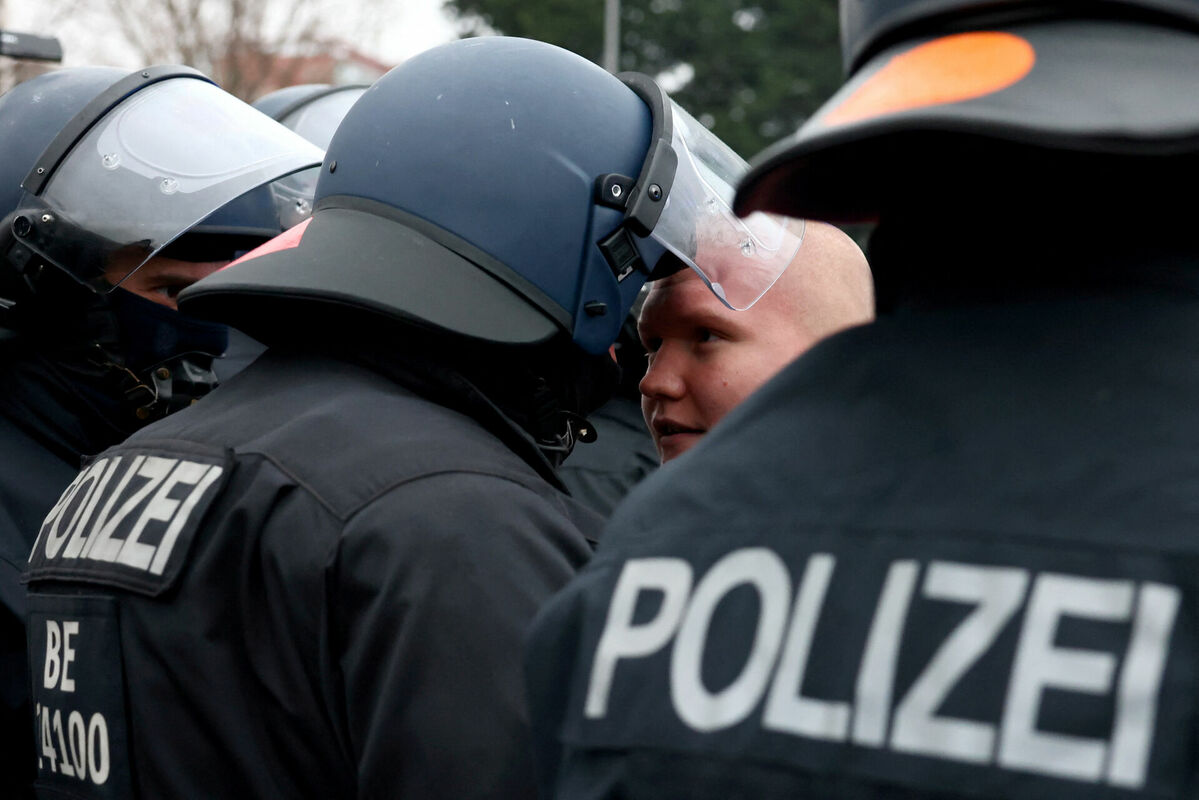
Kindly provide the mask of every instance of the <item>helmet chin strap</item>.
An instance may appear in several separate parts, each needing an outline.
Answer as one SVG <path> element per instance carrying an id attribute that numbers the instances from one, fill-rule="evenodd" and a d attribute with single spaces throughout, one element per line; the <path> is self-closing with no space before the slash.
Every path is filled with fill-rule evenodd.
<path id="1" fill-rule="evenodd" d="M 171 357 L 153 366 L 136 371 L 122 364 L 97 342 L 93 364 L 104 371 L 107 382 L 114 386 L 139 424 L 147 424 L 189 406 L 218 386 L 218 379 L 212 367 L 213 356 L 202 353 L 186 353 Z"/>
<path id="2" fill-rule="evenodd" d="M 608 400 L 619 383 L 620 367 L 607 353 L 596 356 L 583 356 L 568 350 L 548 365 L 539 369 L 531 399 L 526 427 L 544 454 L 557 466 L 570 455 L 577 442 L 589 443 L 596 440 L 598 434 L 585 416 Z"/>
<path id="3" fill-rule="evenodd" d="M 559 410 L 546 422 L 550 423 L 535 434 L 535 440 L 538 447 L 555 466 L 559 466 L 570 454 L 578 442 L 590 443 L 597 439 L 597 434 L 594 428 L 586 418 L 574 412 Z M 554 424 L 558 426 L 556 431 L 551 428 Z"/>
<path id="4" fill-rule="evenodd" d="M 103 365 L 118 377 L 122 393 L 137 419 L 146 422 L 163 417 L 192 403 L 216 387 L 217 379 L 212 367 L 213 359 L 226 349 L 229 334 L 225 326 L 190 318 L 173 309 L 124 290 L 117 289 L 102 296 L 116 324 L 117 346 L 100 347 L 101 352 L 118 357 L 108 358 Z"/>

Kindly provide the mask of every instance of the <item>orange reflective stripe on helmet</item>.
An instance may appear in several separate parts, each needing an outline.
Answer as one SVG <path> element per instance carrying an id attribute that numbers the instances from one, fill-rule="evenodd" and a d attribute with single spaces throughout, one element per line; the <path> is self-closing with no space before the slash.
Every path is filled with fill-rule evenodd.
<path id="1" fill-rule="evenodd" d="M 828 126 L 844 124 L 886 114 L 941 104 L 959 102 L 980 97 L 1008 88 L 1021 80 L 1031 71 L 1037 57 L 1032 45 L 1022 37 L 1000 32 L 975 32 L 948 36 L 920 45 L 893 58 L 822 120 Z"/>

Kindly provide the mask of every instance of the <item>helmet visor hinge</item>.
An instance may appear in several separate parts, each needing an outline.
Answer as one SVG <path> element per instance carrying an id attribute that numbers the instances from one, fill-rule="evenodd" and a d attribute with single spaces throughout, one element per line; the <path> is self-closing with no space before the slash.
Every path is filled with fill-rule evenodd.
<path id="1" fill-rule="evenodd" d="M 635 179 L 616 173 L 610 173 L 597 177 L 595 184 L 595 202 L 607 207 L 623 211 L 626 207 L 635 183 Z"/>
<path id="2" fill-rule="evenodd" d="M 622 225 L 608 237 L 600 241 L 598 245 L 609 265 L 618 282 L 622 281 L 635 271 L 648 272 L 640 253 L 632 237 L 626 227 Z"/>

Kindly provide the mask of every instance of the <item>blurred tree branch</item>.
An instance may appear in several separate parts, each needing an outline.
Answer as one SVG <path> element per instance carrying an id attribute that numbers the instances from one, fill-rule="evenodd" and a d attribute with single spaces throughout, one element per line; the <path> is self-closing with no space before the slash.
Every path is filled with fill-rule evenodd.
<path id="1" fill-rule="evenodd" d="M 0 94 L 18 83 L 54 68 L 54 64 L 43 61 L 18 59 L 0 56 Z M 4 30 L 7 26 L 8 18 L 5 0 L 0 0 L 0 30 Z"/>
<path id="2" fill-rule="evenodd" d="M 199 69 L 236 96 L 251 101 L 272 88 L 298 83 L 304 58 L 324 54 L 339 40 L 354 40 L 373 26 L 386 0 L 361 0 L 351 5 L 335 0 L 44 0 L 59 18 L 85 18 L 104 21 L 123 41 L 123 45 L 143 65 L 171 63 L 185 64 Z M 334 19 L 339 24 L 334 32 L 327 23 Z"/>

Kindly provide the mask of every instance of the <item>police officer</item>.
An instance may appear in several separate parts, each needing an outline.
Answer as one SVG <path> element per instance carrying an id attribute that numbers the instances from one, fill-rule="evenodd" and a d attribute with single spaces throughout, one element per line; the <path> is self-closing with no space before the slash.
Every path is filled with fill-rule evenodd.
<path id="1" fill-rule="evenodd" d="M 80 796 L 343 797 L 529 797 L 534 791 L 520 663 L 527 622 L 588 557 L 598 519 L 564 494 L 554 468 L 589 427 L 582 416 L 605 399 L 615 372 L 607 352 L 647 275 L 668 247 L 687 253 L 698 232 L 717 236 L 741 229 L 705 196 L 700 173 L 686 151 L 682 119 L 656 84 L 644 76 L 615 77 L 566 50 L 522 39 L 486 38 L 448 44 L 412 58 L 379 80 L 349 111 L 330 142 L 311 219 L 180 294 L 183 309 L 232 324 L 269 345 L 269 351 L 199 404 L 145 429 L 92 462 L 47 517 L 29 565 L 36 698 L 46 730 L 39 785 Z M 61 743 L 52 732 L 59 715 L 67 726 Z M 719 141 L 686 133 L 716 151 Z"/>
<path id="2" fill-rule="evenodd" d="M 212 387 L 211 359 L 223 351 L 224 326 L 186 317 L 173 308 L 180 287 L 281 231 L 270 193 L 241 193 L 299 167 L 319 163 L 321 152 L 188 69 L 161 67 L 132 73 L 109 68 L 72 68 L 52 72 L 18 85 L 0 100 L 0 214 L 0 474 L 0 656 L 3 660 L 0 766 L 0 797 L 18 796 L 33 779 L 32 717 L 26 673 L 25 592 L 18 580 L 42 520 L 77 472 L 83 456 L 98 453 L 150 421 L 186 405 Z"/>
<path id="3" fill-rule="evenodd" d="M 763 155 L 738 189 L 737 208 L 843 221 L 877 219 L 871 252 L 882 308 L 878 323 L 834 336 L 795 362 L 691 451 L 646 480 L 614 515 L 594 560 L 537 622 L 528 666 L 547 795 L 565 798 L 1165 797 L 1194 795 L 1196 767 L 1196 534 L 1199 373 L 1199 245 L 1173 186 L 1191 186 L 1199 165 L 1199 108 L 1193 101 L 1199 56 L 1199 4 L 1161 0 L 1098 3 L 842 0 L 844 44 L 851 80 L 802 130 Z"/>

